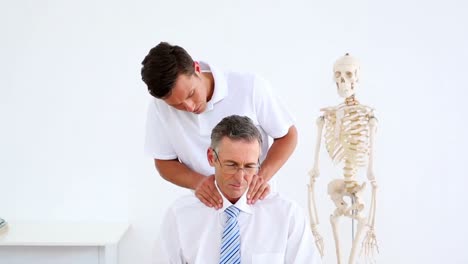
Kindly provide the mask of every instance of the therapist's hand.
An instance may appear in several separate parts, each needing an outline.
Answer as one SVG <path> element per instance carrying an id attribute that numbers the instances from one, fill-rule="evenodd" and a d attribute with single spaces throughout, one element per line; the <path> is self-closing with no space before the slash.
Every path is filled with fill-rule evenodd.
<path id="1" fill-rule="evenodd" d="M 195 190 L 195 194 L 197 198 L 207 206 L 210 207 L 214 207 L 212 208 L 218 209 L 222 208 L 222 198 L 215 185 L 215 180 L 214 175 L 212 175 L 207 177 L 201 182 L 200 183 Z"/>
<path id="2" fill-rule="evenodd" d="M 250 184 L 247 194 L 247 203 L 249 204 L 253 204 L 259 199 L 264 199 L 270 192 L 270 186 L 266 180 L 265 180 L 260 176 L 256 174 L 257 175 L 254 175 Z"/>

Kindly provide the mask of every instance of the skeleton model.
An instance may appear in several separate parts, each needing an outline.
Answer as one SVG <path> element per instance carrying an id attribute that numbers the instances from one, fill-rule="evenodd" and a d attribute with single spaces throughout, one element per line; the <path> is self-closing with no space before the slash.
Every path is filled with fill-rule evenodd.
<path id="1" fill-rule="evenodd" d="M 311 221 L 311 226 L 317 248 L 323 257 L 323 240 L 318 231 L 318 216 L 315 201 L 314 186 L 319 173 L 319 153 L 323 129 L 325 128 L 324 140 L 328 154 L 335 164 L 343 165 L 343 173 L 344 179 L 334 179 L 328 185 L 328 193 L 336 207 L 330 217 L 336 249 L 337 263 L 342 263 L 338 227 L 338 221 L 341 216 L 345 216 L 357 221 L 357 231 L 353 239 L 348 264 L 356 263 L 358 246 L 366 230 L 368 231 L 361 245 L 361 252 L 373 262 L 372 256 L 378 249 L 374 228 L 374 223 L 376 204 L 376 193 L 377 185 L 373 171 L 373 152 L 374 138 L 377 122 L 372 108 L 361 104 L 355 99 L 355 90 L 359 80 L 360 68 L 357 59 L 347 54 L 334 63 L 334 77 L 336 82 L 338 93 L 341 97 L 345 98 L 345 102 L 335 107 L 329 107 L 322 109 L 323 115 L 317 119 L 318 136 L 317 135 L 313 169 L 309 173 L 311 182 L 308 186 L 309 196 L 309 210 Z M 363 214 L 364 205 L 362 197 L 366 183 L 359 184 L 355 179 L 358 169 L 367 166 L 367 177 L 372 187 L 372 195 L 368 218 Z M 350 197 L 351 205 L 345 202 L 344 196 Z"/>

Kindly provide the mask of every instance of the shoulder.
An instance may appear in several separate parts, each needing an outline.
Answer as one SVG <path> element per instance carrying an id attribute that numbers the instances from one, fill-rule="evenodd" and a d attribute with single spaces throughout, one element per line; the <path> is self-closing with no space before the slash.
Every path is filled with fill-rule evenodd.
<path id="1" fill-rule="evenodd" d="M 364 111 L 368 113 L 373 116 L 374 116 L 375 109 L 372 107 L 365 105 L 361 105 L 363 104 L 359 105 L 364 109 Z"/>
<path id="2" fill-rule="evenodd" d="M 230 83 L 233 82 L 241 82 L 245 84 L 249 84 L 253 86 L 269 86 L 269 83 L 266 78 L 256 73 L 250 72 L 229 71 L 228 70 L 225 74 L 228 82 Z"/>
<path id="3" fill-rule="evenodd" d="M 151 98 L 148 104 L 148 110 L 151 114 L 159 116 L 163 113 L 169 110 L 168 105 L 161 99 L 155 98 Z"/>
<path id="4" fill-rule="evenodd" d="M 188 112 L 180 111 L 175 108 L 170 106 L 162 99 L 152 98 L 149 103 L 148 112 L 149 117 L 158 119 L 165 124 L 175 124 L 174 120 L 180 120 L 181 123 L 185 122 L 189 122 L 195 118 L 196 116 Z"/>
<path id="5" fill-rule="evenodd" d="M 326 106 L 328 107 L 321 108 L 320 111 L 323 112 L 325 113 L 323 114 L 331 113 L 335 113 L 337 111 L 338 107 L 339 106 Z"/>
<path id="6" fill-rule="evenodd" d="M 273 193 L 268 196 L 263 200 L 258 201 L 256 204 L 256 209 L 258 209 L 265 208 L 269 210 L 272 209 L 276 212 L 283 214 L 288 214 L 293 213 L 299 210 L 300 211 L 301 209 L 299 205 L 294 201 L 284 196 L 279 193 Z"/>
<path id="7" fill-rule="evenodd" d="M 254 86 L 256 77 L 256 74 L 249 72 L 230 71 L 226 71 L 225 74 L 228 85 L 238 85 L 240 84 L 244 86 Z"/>
<path id="8" fill-rule="evenodd" d="M 185 212 L 193 210 L 201 210 L 201 209 L 206 207 L 207 208 L 194 194 L 187 194 L 175 200 L 170 206 L 170 210 L 176 215 L 182 212 Z"/>

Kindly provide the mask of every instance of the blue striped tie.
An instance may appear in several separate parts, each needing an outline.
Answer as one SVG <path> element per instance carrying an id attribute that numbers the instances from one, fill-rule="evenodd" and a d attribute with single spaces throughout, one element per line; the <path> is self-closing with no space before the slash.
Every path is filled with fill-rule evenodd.
<path id="1" fill-rule="evenodd" d="M 224 229 L 222 236 L 221 249 L 220 260 L 220 264 L 236 264 L 240 263 L 240 229 L 238 224 L 237 217 L 241 211 L 233 205 L 224 210 L 227 217 L 226 223 Z"/>

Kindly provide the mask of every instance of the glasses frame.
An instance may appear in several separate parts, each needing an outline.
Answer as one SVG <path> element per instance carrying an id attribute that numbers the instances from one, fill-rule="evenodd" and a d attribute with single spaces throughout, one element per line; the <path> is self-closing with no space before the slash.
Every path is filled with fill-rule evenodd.
<path id="1" fill-rule="evenodd" d="M 259 171 L 261 166 L 260 165 L 260 160 L 258 159 L 256 167 L 255 166 L 256 171 L 253 173 L 247 172 L 246 169 L 251 169 L 249 168 L 244 167 L 240 167 L 236 164 L 235 166 L 232 166 L 236 168 L 236 171 L 234 172 L 227 172 L 225 171 L 226 169 L 220 161 L 219 156 L 217 152 L 213 147 L 212 149 L 215 154 L 216 158 L 224 173 L 232 175 L 235 174 L 241 169 L 245 175 L 253 175 Z"/>

